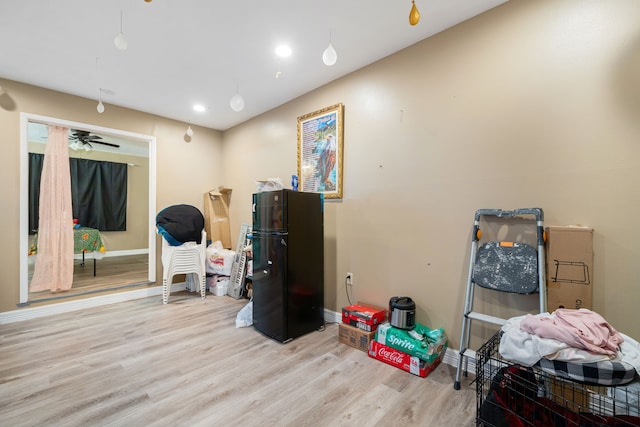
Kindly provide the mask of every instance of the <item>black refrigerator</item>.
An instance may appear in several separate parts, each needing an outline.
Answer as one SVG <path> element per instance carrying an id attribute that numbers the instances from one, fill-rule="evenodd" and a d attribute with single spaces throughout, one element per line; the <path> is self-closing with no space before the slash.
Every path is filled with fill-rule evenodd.
<path id="1" fill-rule="evenodd" d="M 253 324 L 256 330 L 273 339 L 283 343 L 320 328 L 324 325 L 324 276 L 323 195 L 316 193 L 295 192 L 288 189 L 253 194 L 253 214 L 252 235 L 253 257 Z"/>

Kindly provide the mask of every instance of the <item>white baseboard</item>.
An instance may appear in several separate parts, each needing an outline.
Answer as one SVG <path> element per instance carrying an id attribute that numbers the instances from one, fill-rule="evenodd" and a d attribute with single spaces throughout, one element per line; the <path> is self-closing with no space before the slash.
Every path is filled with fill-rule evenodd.
<path id="1" fill-rule="evenodd" d="M 447 348 L 447 350 L 443 358 L 442 362 L 449 365 L 453 366 L 457 368 L 458 363 L 459 351 L 451 348 Z M 467 350 L 468 356 L 467 355 L 468 362 L 467 371 L 475 374 L 476 370 L 475 357 L 475 352 L 471 351 L 472 350 Z"/>
<path id="2" fill-rule="evenodd" d="M 104 252 L 101 257 L 95 259 L 101 259 L 101 258 L 121 256 L 140 255 L 149 253 L 149 248 L 143 248 L 141 249 L 134 249 L 126 250 L 110 251 Z M 85 252 L 85 259 L 93 259 L 93 252 Z M 74 254 L 74 259 L 82 259 L 83 254 Z"/>
<path id="3" fill-rule="evenodd" d="M 115 251 L 111 251 L 103 253 L 100 259 L 106 257 L 125 256 L 134 255 L 149 254 L 149 248 L 143 248 L 141 249 L 136 249 Z M 35 264 L 35 262 L 37 255 L 28 255 L 28 264 L 31 265 Z M 85 259 L 93 259 L 93 253 L 88 251 L 85 255 Z M 83 255 L 80 253 L 78 254 L 74 254 L 74 259 L 79 260 L 83 259 Z"/>
<path id="4" fill-rule="evenodd" d="M 142 248 L 140 249 L 119 250 L 117 251 L 108 251 L 105 253 L 105 257 L 116 256 L 124 256 L 137 255 L 148 254 L 150 249 L 146 248 Z"/>
<path id="5" fill-rule="evenodd" d="M 338 322 L 338 323 L 342 322 L 342 314 L 329 310 L 325 308 L 324 311 L 324 318 L 325 322 L 332 323 Z"/>

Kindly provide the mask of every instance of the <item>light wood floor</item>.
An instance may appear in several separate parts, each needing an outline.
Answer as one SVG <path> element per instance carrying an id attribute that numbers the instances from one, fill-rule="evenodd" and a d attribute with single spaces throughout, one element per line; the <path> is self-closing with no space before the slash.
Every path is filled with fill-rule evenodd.
<path id="1" fill-rule="evenodd" d="M 148 254 L 134 255 L 106 257 L 100 260 L 96 260 L 96 276 L 93 275 L 93 259 L 87 258 L 84 264 L 78 259 L 74 260 L 73 287 L 67 291 L 53 293 L 49 291 L 29 292 L 29 302 L 50 301 L 61 300 L 86 295 L 91 297 L 115 291 L 128 290 L 137 286 L 146 286 L 148 282 Z M 33 265 L 29 265 L 28 277 L 30 282 L 33 274 Z"/>
<path id="2" fill-rule="evenodd" d="M 248 301 L 208 295 L 204 303 L 196 294 L 171 294 L 169 305 L 162 305 L 160 296 L 14 323 L 0 326 L 0 426 L 391 426 L 473 426 L 475 417 L 475 387 L 466 378 L 461 391 L 453 391 L 454 367 L 442 363 L 426 378 L 420 378 L 368 357 L 366 353 L 339 343 L 337 325 L 329 324 L 324 331 L 311 333 L 283 345 L 263 336 L 253 328 L 235 328 L 236 314 Z"/>

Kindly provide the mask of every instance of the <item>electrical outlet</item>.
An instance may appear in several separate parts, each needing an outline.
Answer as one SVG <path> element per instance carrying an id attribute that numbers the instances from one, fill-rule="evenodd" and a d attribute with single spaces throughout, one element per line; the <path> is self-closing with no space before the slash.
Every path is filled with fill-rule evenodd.
<path id="1" fill-rule="evenodd" d="M 347 272 L 346 277 L 346 284 L 349 285 L 353 285 L 353 273 L 349 272 Z"/>

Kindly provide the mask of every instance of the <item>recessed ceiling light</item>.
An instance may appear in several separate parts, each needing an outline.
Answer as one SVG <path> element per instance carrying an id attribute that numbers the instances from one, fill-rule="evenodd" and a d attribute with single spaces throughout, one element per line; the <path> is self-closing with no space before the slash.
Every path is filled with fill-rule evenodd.
<path id="1" fill-rule="evenodd" d="M 198 104 L 196 105 L 194 105 L 193 109 L 198 112 L 203 112 L 207 109 L 202 105 Z"/>
<path id="2" fill-rule="evenodd" d="M 278 56 L 282 58 L 289 57 L 292 53 L 292 51 L 290 47 L 286 45 L 281 45 L 277 47 L 276 47 L 275 51 Z"/>

